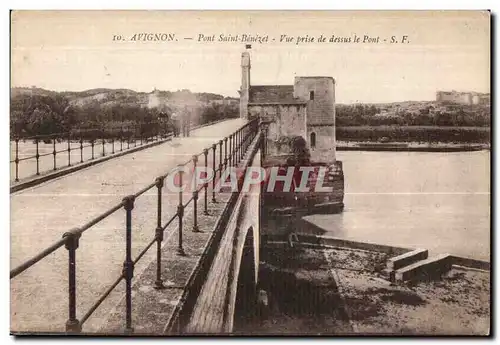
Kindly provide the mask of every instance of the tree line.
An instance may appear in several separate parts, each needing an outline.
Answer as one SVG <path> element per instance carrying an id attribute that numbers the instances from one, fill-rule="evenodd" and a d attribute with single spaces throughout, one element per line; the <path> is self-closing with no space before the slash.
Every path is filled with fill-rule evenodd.
<path id="1" fill-rule="evenodd" d="M 487 127 L 456 127 L 434 126 L 427 127 L 423 126 L 352 126 L 348 127 L 336 127 L 336 139 L 340 141 L 371 142 L 405 142 L 436 143 L 440 142 L 461 144 L 468 143 L 490 143 L 491 138 L 490 129 Z"/>
<path id="2" fill-rule="evenodd" d="M 383 107 L 381 106 L 359 104 L 353 105 L 336 105 L 336 123 L 338 127 L 347 126 L 385 126 L 389 125 L 406 126 L 425 126 L 486 127 L 491 126 L 490 105 L 465 105 L 446 103 L 429 103 L 413 105 L 398 106 L 396 105 Z"/>
<path id="3" fill-rule="evenodd" d="M 170 105 L 164 105 L 160 108 L 148 108 L 136 103 L 124 102 L 115 102 L 105 105 L 96 100 L 79 105 L 71 102 L 69 98 L 59 93 L 54 93 L 49 95 L 33 94 L 20 94 L 11 98 L 10 119 L 10 132 L 11 138 L 24 138 L 36 136 L 56 136 L 63 133 L 67 136 L 78 137 L 88 140 L 100 138 L 117 138 L 148 137 L 172 131 L 171 113 L 180 110 Z M 238 104 L 231 103 L 229 104 L 207 104 L 189 110 L 197 113 L 191 117 L 195 125 L 200 125 L 215 121 L 239 116 Z"/>
<path id="4" fill-rule="evenodd" d="M 11 98 L 10 121 L 11 138 L 24 138 L 42 135 L 54 135 L 59 133 L 88 140 L 100 138 L 119 138 L 148 137 L 172 131 L 171 117 L 173 113 L 182 110 L 171 104 L 164 104 L 160 107 L 150 108 L 139 105 L 135 98 L 104 103 L 94 100 L 80 104 L 70 101 L 71 95 L 53 92 L 49 94 L 19 94 Z M 371 105 L 361 104 L 336 106 L 336 123 L 338 128 L 358 126 L 424 126 L 471 127 L 489 127 L 491 122 L 490 105 L 464 105 L 426 102 L 412 105 Z M 191 118 L 195 125 L 200 125 L 215 121 L 239 116 L 239 107 L 237 102 L 217 103 L 213 102 L 192 108 Z M 361 137 L 372 136 L 364 128 Z M 204 98 L 214 96 L 211 94 L 203 94 Z M 352 130 L 348 133 L 353 134 Z"/>

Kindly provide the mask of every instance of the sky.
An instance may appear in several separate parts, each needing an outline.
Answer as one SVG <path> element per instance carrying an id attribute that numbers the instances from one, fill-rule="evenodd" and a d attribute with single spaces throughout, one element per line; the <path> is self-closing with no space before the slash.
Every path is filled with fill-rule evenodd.
<path id="1" fill-rule="evenodd" d="M 194 12 L 150 11 L 17 11 L 11 15 L 11 86 L 34 86 L 57 91 L 78 91 L 95 88 L 124 88 L 140 91 L 189 89 L 194 92 L 210 92 L 237 97 L 241 80 L 240 61 L 245 42 L 220 42 L 198 41 L 199 36 L 259 35 L 268 38 L 268 42 L 251 43 L 251 84 L 293 84 L 294 76 L 330 76 L 336 79 L 336 102 L 341 103 L 377 103 L 413 100 L 433 100 L 437 90 L 490 92 L 490 17 L 488 12 L 474 11 L 362 12 L 332 11 L 286 12 L 212 11 Z M 174 41 L 143 42 L 131 39 L 141 33 L 175 34 Z M 327 42 L 304 42 L 297 44 L 297 36 L 318 38 L 321 34 L 327 38 Z M 351 38 L 351 43 L 328 42 L 331 36 Z M 375 39 L 379 36 L 379 43 L 362 43 L 365 35 Z M 293 43 L 279 42 L 281 35 L 293 37 Z M 355 35 L 362 40 L 358 43 L 352 42 Z M 115 35 L 121 35 L 122 40 L 112 40 Z M 399 43 L 390 43 L 392 35 Z"/>

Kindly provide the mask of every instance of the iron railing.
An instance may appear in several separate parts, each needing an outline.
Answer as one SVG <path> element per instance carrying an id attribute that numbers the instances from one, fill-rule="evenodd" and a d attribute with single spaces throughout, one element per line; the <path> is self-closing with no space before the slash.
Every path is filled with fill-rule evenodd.
<path id="1" fill-rule="evenodd" d="M 150 184 L 134 194 L 125 196 L 122 201 L 97 217 L 82 226 L 64 233 L 61 239 L 22 264 L 10 271 L 10 279 L 14 278 L 46 257 L 63 246 L 68 250 L 68 317 L 65 327 L 67 333 L 79 333 L 85 323 L 95 311 L 123 279 L 125 282 L 125 301 L 126 305 L 125 318 L 125 333 L 133 333 L 132 316 L 132 283 L 134 266 L 156 242 L 156 272 L 155 289 L 163 289 L 161 259 L 162 253 L 161 248 L 166 228 L 177 219 L 178 223 L 178 238 L 177 255 L 185 255 L 183 243 L 184 221 L 184 214 L 186 207 L 192 203 L 194 223 L 192 231 L 198 232 L 198 209 L 199 193 L 204 192 L 203 205 L 203 213 L 208 215 L 208 187 L 212 181 L 212 202 L 216 202 L 216 193 L 215 189 L 216 181 L 221 178 L 224 169 L 229 166 L 234 167 L 242 160 L 250 145 L 259 131 L 259 123 L 256 119 L 249 122 L 232 134 L 207 148 L 178 167 L 183 168 L 190 165 L 194 172 L 201 156 L 203 166 L 208 167 L 208 157 L 211 150 L 212 154 L 212 167 L 214 174 L 199 187 L 194 183 L 195 188 L 187 202 L 183 202 L 184 194 L 183 189 L 179 187 L 177 210 L 166 223 L 162 225 L 162 192 L 166 178 L 171 172 L 159 176 Z M 122 273 L 106 290 L 81 318 L 77 320 L 76 295 L 76 273 L 77 267 L 76 254 L 81 236 L 88 230 L 120 209 L 124 209 L 126 215 L 125 228 L 126 237 L 125 246 L 125 260 L 123 264 Z M 135 201 L 142 195 L 153 188 L 157 188 L 157 225 L 154 231 L 154 237 L 139 254 L 136 258 L 132 258 L 132 235 L 133 231 L 132 216 Z M 216 168 L 216 152 L 221 153 L 224 145 L 224 155 L 219 154 L 219 164 Z M 182 185 L 183 169 L 178 169 L 179 177 L 179 185 Z"/>
<path id="2" fill-rule="evenodd" d="M 118 132 L 113 135 L 107 135 L 101 130 L 91 129 L 45 135 L 39 135 L 28 137 L 14 137 L 14 143 L 15 147 L 14 158 L 10 160 L 10 163 L 15 165 L 15 183 L 20 180 L 19 175 L 20 163 L 25 162 L 36 162 L 35 173 L 27 177 L 39 175 L 43 172 L 56 170 L 78 164 L 117 152 L 121 152 L 128 149 L 143 145 L 152 141 L 159 141 L 168 137 L 172 134 L 158 123 L 142 123 L 136 125 L 132 128 L 121 128 Z M 32 141 L 35 146 L 35 154 L 24 157 L 20 157 L 19 142 Z M 53 165 L 51 169 L 40 171 L 40 159 L 52 156 Z M 52 144 L 52 152 L 40 153 L 40 143 Z M 57 166 L 57 156 L 67 155 L 67 163 Z M 145 134 L 142 129 L 144 125 L 152 126 L 156 129 L 156 133 L 152 131 Z M 71 151 L 80 151 L 79 158 L 71 160 Z M 64 143 L 68 146 L 58 149 L 56 146 L 57 143 Z M 90 157 L 84 158 L 84 152 L 85 148 L 88 156 L 90 151 Z M 108 148 L 109 152 L 106 152 L 106 143 L 111 144 Z M 71 145 L 77 143 L 76 147 Z"/>

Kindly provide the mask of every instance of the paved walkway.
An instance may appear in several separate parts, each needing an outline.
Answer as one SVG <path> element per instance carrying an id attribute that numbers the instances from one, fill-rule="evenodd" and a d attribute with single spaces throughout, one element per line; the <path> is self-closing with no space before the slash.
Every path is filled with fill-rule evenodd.
<path id="1" fill-rule="evenodd" d="M 158 176 L 167 172 L 217 141 L 235 131 L 244 124 L 242 120 L 236 119 L 192 131 L 190 138 L 177 138 L 170 142 L 145 150 L 114 159 L 11 195 L 11 268 L 15 267 L 59 239 L 65 231 L 82 225 L 118 203 L 125 196 L 136 192 L 152 182 Z M 60 249 L 11 281 L 11 331 L 63 331 L 67 315 L 67 250 Z M 120 274 L 124 257 L 125 237 L 125 211 L 119 210 L 83 234 L 77 254 L 77 318 L 81 317 L 116 278 Z M 133 258 L 153 238 L 156 225 L 156 190 L 152 189 L 136 200 L 133 216 Z M 121 296 L 119 288 L 98 310 L 88 321 L 85 328 L 89 330 L 99 328 L 103 313 L 107 313 Z M 164 193 L 163 218 L 165 222 L 174 214 L 178 196 Z M 145 256 L 136 267 L 136 275 L 147 265 L 149 258 Z M 154 254 L 152 250 L 148 255 L 152 258 Z"/>

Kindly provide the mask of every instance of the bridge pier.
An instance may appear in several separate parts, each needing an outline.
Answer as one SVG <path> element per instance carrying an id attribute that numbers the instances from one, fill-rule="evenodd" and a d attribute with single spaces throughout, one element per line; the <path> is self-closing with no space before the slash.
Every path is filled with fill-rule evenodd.
<path id="1" fill-rule="evenodd" d="M 258 262 L 256 262 L 254 246 L 253 231 L 248 231 L 241 256 L 241 260 L 237 280 L 237 290 L 236 294 L 232 326 L 231 328 L 238 328 L 239 325 L 250 321 L 257 316 L 257 279 L 256 270 L 258 273 Z"/>

